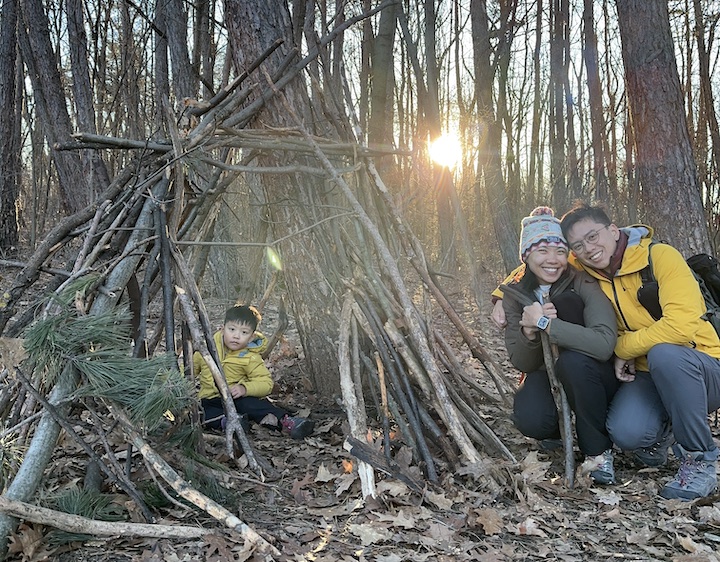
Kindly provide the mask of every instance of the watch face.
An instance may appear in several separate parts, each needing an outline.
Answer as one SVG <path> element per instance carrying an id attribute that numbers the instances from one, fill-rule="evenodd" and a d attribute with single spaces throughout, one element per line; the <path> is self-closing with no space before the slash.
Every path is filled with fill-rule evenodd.
<path id="1" fill-rule="evenodd" d="M 549 320 L 546 316 L 542 316 L 538 319 L 537 323 L 537 327 L 542 330 L 545 330 L 549 324 Z"/>

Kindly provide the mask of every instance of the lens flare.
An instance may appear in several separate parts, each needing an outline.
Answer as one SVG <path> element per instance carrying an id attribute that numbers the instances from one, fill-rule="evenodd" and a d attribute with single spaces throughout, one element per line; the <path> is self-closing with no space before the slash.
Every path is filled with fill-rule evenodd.
<path id="1" fill-rule="evenodd" d="M 429 153 L 432 160 L 436 163 L 451 169 L 455 167 L 461 158 L 462 150 L 459 140 L 455 135 L 449 133 L 445 133 L 429 143 Z"/>
<path id="2" fill-rule="evenodd" d="M 270 246 L 266 246 L 266 256 L 269 263 L 272 267 L 279 271 L 283 270 L 282 269 L 282 263 L 280 257 Z"/>

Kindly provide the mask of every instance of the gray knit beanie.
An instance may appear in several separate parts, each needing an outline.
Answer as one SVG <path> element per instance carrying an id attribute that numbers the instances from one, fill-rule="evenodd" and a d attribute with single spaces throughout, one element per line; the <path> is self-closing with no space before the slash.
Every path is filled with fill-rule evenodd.
<path id="1" fill-rule="evenodd" d="M 545 206 L 541 206 L 535 208 L 528 217 L 523 218 L 519 249 L 521 262 L 525 262 L 527 257 L 530 253 L 541 245 L 556 246 L 560 246 L 568 248 L 568 244 L 562 232 L 559 220 L 555 217 L 552 208 Z"/>

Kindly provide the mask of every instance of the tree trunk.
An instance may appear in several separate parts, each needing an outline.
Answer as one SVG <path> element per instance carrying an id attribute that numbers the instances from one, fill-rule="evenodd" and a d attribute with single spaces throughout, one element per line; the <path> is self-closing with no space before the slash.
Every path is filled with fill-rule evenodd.
<path id="1" fill-rule="evenodd" d="M 372 66 L 368 74 L 372 76 L 372 88 L 370 98 L 370 118 L 368 126 L 368 143 L 370 147 L 392 145 L 393 115 L 392 111 L 394 74 L 393 73 L 394 63 L 393 48 L 397 18 L 397 5 L 392 5 L 381 13 L 377 36 L 373 40 Z"/>
<path id="2" fill-rule="evenodd" d="M 537 4 L 535 28 L 535 38 L 532 58 L 533 62 L 533 103 L 531 135 L 530 158 L 528 176 L 528 193 L 533 201 L 537 201 L 542 189 L 543 167 L 543 160 L 541 156 L 540 136 L 541 112 L 541 87 L 542 81 L 541 68 L 542 28 L 543 0 L 538 0 Z"/>
<path id="3" fill-rule="evenodd" d="M 700 185 L 707 188 L 709 200 L 710 194 L 720 175 L 720 132 L 712 88 L 711 65 L 711 57 L 705 42 L 706 31 L 702 6 L 700 0 L 693 0 L 695 23 L 695 35 L 697 40 L 700 80 L 700 108 L 698 122 L 698 130 L 702 128 L 710 133 L 711 145 L 709 152 L 710 166 L 705 166 L 714 171 L 714 177 L 701 178 Z M 712 208 L 712 201 L 708 200 L 706 208 Z M 699 160 L 704 162 L 705 158 L 699 152 Z"/>
<path id="4" fill-rule="evenodd" d="M 17 200 L 20 192 L 21 176 L 20 145 L 20 119 L 21 107 L 18 87 L 17 16 L 17 0 L 6 0 L 0 10 L 0 108 L 0 169 L 2 173 L 0 177 L 0 249 L 8 251 L 18 244 L 18 231 Z"/>
<path id="5" fill-rule="evenodd" d="M 637 156 L 637 168 L 641 189 L 641 214 L 654 222 L 658 238 L 667 240 L 687 255 L 711 250 L 689 137 L 670 27 L 667 2 L 662 0 L 617 0 L 617 7 L 628 100 Z"/>
<path id="6" fill-rule="evenodd" d="M 97 133 L 93 95 L 88 62 L 88 55 L 85 30 L 81 0 L 67 0 L 66 7 L 68 26 L 68 36 L 72 69 L 74 102 L 77 116 L 77 125 L 81 132 Z M 93 187 L 94 194 L 102 191 L 111 183 L 106 167 L 99 150 L 81 151 L 81 157 L 84 171 L 83 175 Z"/>
<path id="7" fill-rule="evenodd" d="M 549 134 L 551 167 L 550 172 L 550 182 L 553 205 L 559 208 L 567 208 L 569 199 L 567 188 L 567 174 L 565 112 L 566 103 L 565 92 L 566 73 L 565 58 L 567 47 L 565 41 L 567 22 L 566 16 L 562 8 L 563 0 L 550 0 L 550 101 Z"/>
<path id="8" fill-rule="evenodd" d="M 505 268 L 508 272 L 517 266 L 519 241 L 518 235 L 508 202 L 506 185 L 502 174 L 501 151 L 501 132 L 500 125 L 495 116 L 492 92 L 494 74 L 490 61 L 491 48 L 489 23 L 485 0 L 471 0 L 471 9 L 476 96 L 478 109 L 478 114 L 484 133 L 481 137 L 480 154 L 485 156 L 479 159 L 476 187 L 476 193 L 481 192 L 477 184 L 484 175 L 487 198 L 492 204 L 492 219 Z"/>
<path id="9" fill-rule="evenodd" d="M 563 97 L 565 109 L 565 127 L 567 143 L 566 150 L 565 175 L 569 200 L 562 200 L 559 208 L 564 209 L 569 208 L 571 201 L 581 197 L 581 184 L 579 174 L 579 161 L 577 151 L 577 144 L 575 136 L 575 97 L 570 82 L 570 62 L 571 58 L 570 49 L 570 6 L 569 0 L 561 0 L 562 18 L 562 29 L 563 35 L 562 40 L 563 62 L 562 78 L 563 82 Z"/>
<path id="10" fill-rule="evenodd" d="M 339 308 L 337 300 L 333 298 L 336 268 L 343 264 L 337 253 L 326 247 L 320 236 L 322 227 L 310 228 L 323 218 L 317 214 L 321 208 L 329 208 L 322 182 L 299 181 L 295 175 L 289 174 L 284 176 L 261 175 L 254 179 L 265 188 L 267 200 L 287 203 L 271 205 L 269 209 L 273 239 L 284 239 L 279 248 L 285 281 L 290 302 L 312 381 L 323 394 L 329 395 L 340 392 L 337 349 L 335 344 L 339 333 Z M 266 77 L 274 74 L 294 45 L 290 16 L 285 8 L 260 0 L 225 0 L 226 19 L 235 67 L 240 71 L 245 69 L 279 37 L 286 43 L 265 61 L 260 73 L 255 73 L 247 82 L 257 80 L 257 92 L 268 90 Z M 309 116 L 309 102 L 300 82 L 295 80 L 282 90 L 281 94 L 272 98 L 248 127 L 297 127 L 283 103 L 283 97 L 299 116 Z M 289 163 L 293 155 L 279 153 L 262 162 L 267 165 Z M 254 21 L 256 25 L 248 26 L 247 21 Z"/>
<path id="11" fill-rule="evenodd" d="M 168 0 L 161 3 L 164 12 L 165 28 L 170 57 L 172 76 L 172 83 L 176 101 L 180 102 L 185 98 L 194 98 L 197 94 L 197 79 L 193 72 L 188 50 L 187 23 L 187 14 L 185 10 L 185 3 L 181 0 Z"/>
<path id="12" fill-rule="evenodd" d="M 589 102 L 593 161 L 592 175 L 594 182 L 595 198 L 601 201 L 607 201 L 608 193 L 608 187 L 605 150 L 606 143 L 605 124 L 603 109 L 602 93 L 598 63 L 597 42 L 597 36 L 595 32 L 593 0 L 584 0 L 583 22 L 584 48 L 584 60 L 587 72 L 587 81 Z"/>
<path id="13" fill-rule="evenodd" d="M 69 212 L 74 212 L 87 206 L 90 201 L 92 192 L 89 181 L 84 175 L 79 156 L 75 152 L 55 150 L 54 146 L 58 143 L 72 143 L 73 126 L 67 109 L 65 96 L 55 54 L 50 39 L 48 19 L 40 0 L 21 0 L 20 4 L 23 24 L 20 28 L 21 38 L 20 43 L 23 60 L 27 67 L 33 87 L 37 111 L 42 123 L 44 134 L 58 174 L 60 194 L 64 208 Z"/>
<path id="14" fill-rule="evenodd" d="M 438 267 L 454 274 L 457 270 L 458 262 L 456 250 L 456 226 L 452 203 L 454 188 L 452 177 L 440 166 L 433 163 L 432 168 L 433 187 L 435 195 L 440 246 L 440 258 Z M 425 20 L 424 36 L 427 79 L 427 90 L 426 103 L 420 107 L 424 115 L 430 141 L 434 141 L 441 135 L 442 131 L 439 102 L 439 72 L 437 61 L 435 28 L 437 24 L 433 1 L 424 2 Z"/>

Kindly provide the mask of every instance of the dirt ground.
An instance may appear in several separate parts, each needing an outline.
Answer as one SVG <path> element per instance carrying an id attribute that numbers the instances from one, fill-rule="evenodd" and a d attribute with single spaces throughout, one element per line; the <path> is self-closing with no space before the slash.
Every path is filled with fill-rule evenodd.
<path id="1" fill-rule="evenodd" d="M 640 469 L 627 454 L 616 455 L 617 486 L 593 486 L 585 475 L 578 474 L 573 490 L 564 485 L 564 457 L 560 451 L 543 452 L 511 426 L 508 408 L 499 403 L 477 402 L 474 407 L 515 456 L 515 464 L 492 449 L 485 450 L 482 464 L 451 467 L 439 461 L 439 482 L 427 482 L 400 435 L 393 440 L 393 458 L 404 473 L 426 484 L 422 492 L 413 491 L 398 479 L 376 470 L 377 498 L 362 499 L 356 461 L 343 447 L 348 430 L 339 400 L 323 401 L 314 393 L 303 370 L 303 362 L 291 329 L 268 361 L 278 384 L 273 398 L 285 407 L 316 419 L 315 434 L 301 441 L 255 426 L 249 435 L 256 452 L 270 462 L 277 476 L 263 481 L 235 465 L 225 456 L 221 437 L 208 436 L 208 454 L 218 465 L 194 469 L 194 481 L 282 553 L 271 558 L 247 548 L 242 537 L 208 515 L 175 502 L 156 508 L 158 523 L 201 526 L 209 532 L 204 538 L 187 540 L 116 537 L 61 542 L 51 527 L 23 522 L 13 540 L 8 560 L 108 561 L 273 560 L 335 562 L 465 561 L 595 560 L 654 561 L 720 561 L 720 494 L 690 503 L 663 500 L 656 492 L 677 470 L 677 459 L 660 469 Z M 85 468 L 76 443 L 64 438 L 43 487 L 43 495 L 80 481 Z M 514 376 L 506 361 L 500 332 L 490 324 L 486 312 L 469 321 L 487 349 Z M 455 344 L 466 368 L 486 383 L 486 375 L 448 326 L 447 339 Z M 141 521 L 127 499 L 108 487 L 130 520 Z M 135 455 L 133 481 L 150 479 L 140 456 Z M 379 429 L 370 436 L 378 450 L 383 438 Z M 169 458 L 182 462 L 172 451 L 165 451 Z"/>

